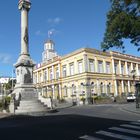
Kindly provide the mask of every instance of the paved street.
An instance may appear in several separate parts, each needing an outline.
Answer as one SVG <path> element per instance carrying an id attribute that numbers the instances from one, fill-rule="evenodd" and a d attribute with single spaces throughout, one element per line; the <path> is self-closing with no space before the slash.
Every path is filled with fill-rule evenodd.
<path id="1" fill-rule="evenodd" d="M 47 116 L 40 117 L 18 116 L 13 116 L 1 119 L 0 122 L 0 135 L 2 138 L 2 140 L 17 139 L 32 139 L 39 140 L 37 139 L 56 140 L 71 140 L 82 139 L 93 140 L 98 138 L 99 139 L 107 139 L 105 140 L 120 139 L 128 139 L 128 138 L 133 140 L 136 139 L 136 140 L 140 139 L 140 136 L 138 132 L 140 132 L 140 122 L 137 120 L 140 120 L 140 114 L 129 112 L 123 109 L 124 105 L 119 105 L 116 104 L 112 105 L 108 105 L 86 106 L 76 107 L 61 109 L 56 113 L 51 113 L 47 114 Z"/>

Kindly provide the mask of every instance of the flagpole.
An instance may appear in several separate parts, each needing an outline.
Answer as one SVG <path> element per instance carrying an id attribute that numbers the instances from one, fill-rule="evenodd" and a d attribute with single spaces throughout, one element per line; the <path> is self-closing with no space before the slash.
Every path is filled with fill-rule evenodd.
<path id="1" fill-rule="evenodd" d="M 48 31 L 48 37 L 50 40 L 52 33 L 53 35 L 53 31 Z"/>

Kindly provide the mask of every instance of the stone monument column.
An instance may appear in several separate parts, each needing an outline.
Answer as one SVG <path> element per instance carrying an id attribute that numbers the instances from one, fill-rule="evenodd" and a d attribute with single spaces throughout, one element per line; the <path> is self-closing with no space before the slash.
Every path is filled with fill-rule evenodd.
<path id="1" fill-rule="evenodd" d="M 21 51 L 18 59 L 15 65 L 14 64 L 16 71 L 16 80 L 17 80 L 13 93 L 14 98 L 14 102 L 11 102 L 10 107 L 10 109 L 9 107 L 11 113 L 20 114 L 27 114 L 34 115 L 35 112 L 42 112 L 46 111 L 47 108 L 42 105 L 38 100 L 37 92 L 34 86 L 33 81 L 33 68 L 35 65 L 31 58 L 30 59 L 29 49 L 28 26 L 28 13 L 30 9 L 31 5 L 30 1 L 28 0 L 20 0 L 18 4 L 18 7 L 21 12 Z M 15 108 L 15 104 L 16 106 L 16 111 Z"/>
<path id="2" fill-rule="evenodd" d="M 28 0 L 24 1 L 26 0 L 20 0 L 19 3 L 18 7 L 21 12 L 21 54 L 25 54 L 27 55 L 29 54 L 28 43 L 28 39 L 29 41 L 28 36 L 28 13 L 30 9 L 31 5 L 32 4 L 28 1 L 30 0 L 26 1 Z"/>
<path id="3" fill-rule="evenodd" d="M 35 88 L 33 84 L 33 68 L 35 65 L 31 58 L 30 59 L 29 49 L 29 45 L 28 28 L 28 14 L 31 7 L 31 2 L 28 0 L 19 0 L 18 7 L 21 13 L 21 50 L 20 55 L 15 65 L 14 65 L 16 69 L 16 78 L 17 82 L 14 89 L 13 93 L 15 93 L 17 99 L 21 94 L 22 99 L 28 99 L 33 98 L 36 92 Z"/>

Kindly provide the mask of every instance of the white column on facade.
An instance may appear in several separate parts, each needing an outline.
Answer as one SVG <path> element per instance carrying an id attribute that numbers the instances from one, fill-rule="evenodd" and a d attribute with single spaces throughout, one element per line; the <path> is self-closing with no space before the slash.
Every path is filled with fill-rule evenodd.
<path id="1" fill-rule="evenodd" d="M 122 93 L 124 93 L 124 81 L 122 79 L 121 83 L 122 87 Z"/>
<path id="2" fill-rule="evenodd" d="M 47 82 L 49 79 L 49 70 L 50 69 L 46 68 L 47 78 Z"/>
<path id="3" fill-rule="evenodd" d="M 60 62 L 58 65 L 59 77 L 60 79 L 61 75 L 61 67 Z"/>
<path id="4" fill-rule="evenodd" d="M 44 80 L 44 77 L 43 68 L 41 71 L 41 82 L 45 81 Z"/>
<path id="5" fill-rule="evenodd" d="M 114 63 L 114 59 L 112 57 L 112 73 L 115 74 L 115 70 Z"/>
<path id="6" fill-rule="evenodd" d="M 131 92 L 130 81 L 128 79 L 128 92 Z"/>
<path id="7" fill-rule="evenodd" d="M 139 73 L 138 68 L 138 64 L 136 64 L 136 74 L 138 77 Z"/>
<path id="8" fill-rule="evenodd" d="M 84 70 L 84 72 L 88 72 L 88 61 L 87 54 L 84 54 L 83 57 Z"/>
<path id="9" fill-rule="evenodd" d="M 133 63 L 131 63 L 131 72 L 133 69 Z"/>
<path id="10" fill-rule="evenodd" d="M 55 99 L 55 87 L 56 86 L 52 85 L 52 98 Z"/>
<path id="11" fill-rule="evenodd" d="M 99 80 L 97 80 L 96 83 L 97 86 L 96 91 L 98 95 L 100 95 L 99 90 Z"/>
<path id="12" fill-rule="evenodd" d="M 59 96 L 61 100 L 62 98 L 62 87 L 60 83 L 59 85 Z"/>
<path id="13" fill-rule="evenodd" d="M 126 60 L 125 63 L 125 74 L 128 75 L 128 65 Z"/>
<path id="14" fill-rule="evenodd" d="M 106 73 L 106 62 L 104 58 L 103 61 L 103 72 Z"/>
<path id="15" fill-rule="evenodd" d="M 105 92 L 108 96 L 107 88 L 107 84 L 108 85 L 107 81 L 105 81 Z"/>
<path id="16" fill-rule="evenodd" d="M 118 91 L 117 84 L 117 80 L 114 80 L 114 95 L 115 97 L 118 96 Z"/>
<path id="17" fill-rule="evenodd" d="M 121 67 L 121 61 L 119 59 L 119 73 L 122 74 Z"/>
<path id="18" fill-rule="evenodd" d="M 95 72 L 98 72 L 98 68 L 97 57 L 96 56 L 94 57 L 95 63 Z"/>
<path id="19" fill-rule="evenodd" d="M 55 78 L 54 66 L 52 66 L 52 79 L 56 79 Z"/>
<path id="20" fill-rule="evenodd" d="M 37 79 L 36 80 L 38 84 L 39 82 L 39 72 L 37 70 Z"/>

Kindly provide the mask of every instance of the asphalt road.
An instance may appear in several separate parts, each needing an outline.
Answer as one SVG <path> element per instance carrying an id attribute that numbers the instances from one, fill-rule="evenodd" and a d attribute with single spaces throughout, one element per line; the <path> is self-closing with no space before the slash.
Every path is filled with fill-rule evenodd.
<path id="1" fill-rule="evenodd" d="M 121 109 L 123 105 L 110 105 L 100 106 L 101 105 L 93 107 L 94 106 L 73 107 L 74 108 L 61 109 L 56 113 L 51 113 L 46 116 L 40 117 L 18 116 L 13 116 L 6 118 L 0 119 L 0 139 L 5 140 L 11 140 L 9 139 L 16 140 L 29 140 L 27 139 L 34 140 L 75 140 L 79 139 L 79 137 L 86 135 L 92 135 L 96 132 L 100 131 L 101 130 L 106 130 L 111 127 L 118 127 L 123 124 L 129 124 L 130 122 L 140 120 L 140 115 L 128 112 Z M 113 140 L 114 139 L 105 136 L 101 138 Z M 140 136 L 134 136 L 139 139 L 140 139 Z"/>

